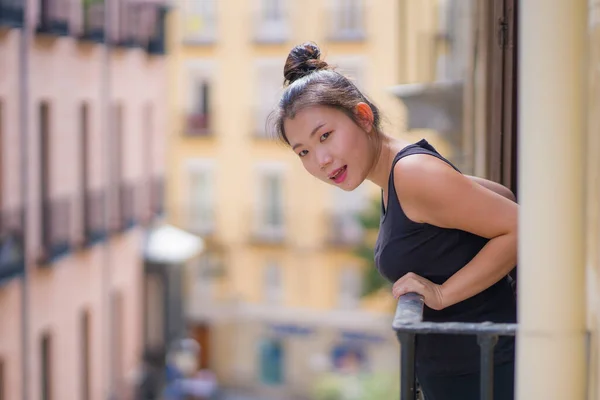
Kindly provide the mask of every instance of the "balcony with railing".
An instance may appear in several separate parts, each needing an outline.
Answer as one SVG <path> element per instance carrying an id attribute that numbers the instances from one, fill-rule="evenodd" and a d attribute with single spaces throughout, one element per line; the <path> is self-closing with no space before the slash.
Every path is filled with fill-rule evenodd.
<path id="1" fill-rule="evenodd" d="M 483 322 L 479 323 L 457 322 L 423 322 L 423 300 L 421 296 L 415 293 L 408 293 L 400 297 L 392 325 L 397 334 L 401 348 L 401 367 L 400 400 L 418 400 L 419 392 L 415 377 L 415 340 L 417 335 L 435 334 L 440 335 L 465 335 L 476 336 L 480 349 L 480 400 L 493 400 L 494 366 L 494 349 L 499 336 L 516 336 L 518 324 Z"/>
<path id="2" fill-rule="evenodd" d="M 16 207 L 4 209 L 0 212 L 0 282 L 20 274 L 24 271 L 25 266 L 24 249 L 23 208 Z"/>
<path id="3" fill-rule="evenodd" d="M 184 134 L 186 136 L 204 137 L 211 136 L 212 132 L 211 131 L 209 113 L 200 113 L 196 112 L 185 115 Z"/>
<path id="4" fill-rule="evenodd" d="M 105 240 L 107 236 L 107 229 L 105 219 L 106 193 L 102 190 L 97 190 L 95 191 L 87 191 L 85 195 L 85 203 L 83 212 L 84 224 L 84 246 L 91 246 Z"/>
<path id="5" fill-rule="evenodd" d="M 71 219 L 72 203 L 71 198 L 64 197 L 56 199 L 47 199 L 42 202 L 40 219 L 41 225 L 41 247 L 38 260 L 40 264 L 49 264 L 70 253 L 72 249 L 72 238 Z"/>
<path id="6" fill-rule="evenodd" d="M 39 14 L 36 31 L 40 34 L 44 34 L 54 36 L 68 36 L 70 33 L 69 21 L 70 17 L 71 4 L 69 0 L 39 0 Z"/>
<path id="7" fill-rule="evenodd" d="M 150 37 L 147 46 L 147 52 L 152 55 L 164 55 L 166 52 L 166 24 L 167 8 L 164 6 L 155 6 L 155 17 L 152 24 L 150 26 Z"/>
<path id="8" fill-rule="evenodd" d="M 104 9 L 105 5 L 104 0 L 82 0 L 82 29 L 80 39 L 97 43 L 103 43 L 105 35 L 104 26 L 105 20 L 104 15 L 105 11 Z"/>
<path id="9" fill-rule="evenodd" d="M 24 21 L 24 0 L 0 0 L 0 27 L 4 27 L 13 28 L 23 27 Z"/>

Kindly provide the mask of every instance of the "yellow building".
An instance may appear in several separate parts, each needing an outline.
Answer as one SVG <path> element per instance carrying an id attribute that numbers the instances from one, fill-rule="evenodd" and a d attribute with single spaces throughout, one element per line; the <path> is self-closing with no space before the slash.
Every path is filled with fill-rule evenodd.
<path id="1" fill-rule="evenodd" d="M 167 208 L 171 223 L 201 235 L 207 242 L 206 254 L 190 266 L 187 294 L 191 332 L 203 346 L 202 364 L 216 371 L 222 384 L 250 389 L 269 387 L 289 393 L 305 393 L 319 374 L 332 365 L 344 345 L 356 346 L 370 368 L 396 375 L 399 351 L 391 326 L 392 299 L 389 293 L 361 300 L 363 262 L 352 254 L 363 233 L 353 216 L 379 195 L 379 190 L 368 182 L 351 194 L 323 184 L 308 175 L 293 152 L 270 139 L 265 123 L 281 92 L 285 59 L 293 45 L 312 40 L 320 45 L 324 59 L 355 80 L 383 111 L 388 134 L 403 134 L 405 109 L 389 88 L 396 84 L 436 80 L 437 0 L 400 1 L 320 0 L 233 1 L 185 0 L 176 5 L 169 24 L 171 130 L 168 161 Z M 430 139 L 447 155 L 450 147 L 431 131 L 418 131 L 405 137 Z M 268 351 L 278 360 L 277 372 L 266 377 L 260 355 Z"/>

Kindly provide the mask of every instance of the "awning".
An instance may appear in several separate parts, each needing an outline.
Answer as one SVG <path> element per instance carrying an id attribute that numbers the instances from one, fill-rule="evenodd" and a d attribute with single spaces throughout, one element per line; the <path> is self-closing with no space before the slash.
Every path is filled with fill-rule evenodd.
<path id="1" fill-rule="evenodd" d="M 174 264 L 182 263 L 200 254 L 204 249 L 204 241 L 200 237 L 170 225 L 164 225 L 153 228 L 148 232 L 144 249 L 144 256 L 146 260 L 153 263 Z"/>
<path id="2" fill-rule="evenodd" d="M 407 110 L 407 129 L 430 129 L 445 135 L 451 140 L 453 145 L 458 145 L 463 129 L 463 83 L 459 81 L 448 81 L 446 82 L 439 82 L 408 84 L 397 85 L 390 88 L 390 92 L 398 97 L 403 103 Z"/>

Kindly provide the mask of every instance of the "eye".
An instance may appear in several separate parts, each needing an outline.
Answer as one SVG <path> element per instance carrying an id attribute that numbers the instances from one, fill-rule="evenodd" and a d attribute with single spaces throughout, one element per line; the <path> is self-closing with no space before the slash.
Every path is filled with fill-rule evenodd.
<path id="1" fill-rule="evenodd" d="M 303 150 L 298 153 L 298 154 L 300 157 L 304 157 L 308 152 L 307 150 Z"/>
<path id="2" fill-rule="evenodd" d="M 323 142 L 325 140 L 330 136 L 331 132 L 327 132 L 322 135 L 321 134 L 320 141 Z"/>

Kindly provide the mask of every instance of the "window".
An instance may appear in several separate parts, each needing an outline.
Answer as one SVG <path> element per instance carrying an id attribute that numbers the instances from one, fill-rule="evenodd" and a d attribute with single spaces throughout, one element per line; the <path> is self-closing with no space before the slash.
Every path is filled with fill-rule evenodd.
<path id="1" fill-rule="evenodd" d="M 50 333 L 47 332 L 42 334 L 40 352 L 40 364 L 41 372 L 40 370 L 41 383 L 40 387 L 42 400 L 52 400 L 53 398 L 52 394 L 53 388 L 53 378 L 52 374 L 53 370 L 52 355 L 52 338 Z"/>
<path id="2" fill-rule="evenodd" d="M 216 24 L 217 20 L 216 15 L 216 0 L 183 0 L 183 8 L 181 13 L 183 20 L 183 36 L 186 41 L 205 43 L 213 42 L 216 38 Z"/>
<path id="3" fill-rule="evenodd" d="M 269 240 L 277 240 L 282 239 L 284 231 L 283 185 L 283 167 L 278 164 L 263 164 L 259 166 L 259 182 L 257 186 L 258 194 L 257 203 L 257 222 L 258 234 L 262 239 Z"/>
<path id="4" fill-rule="evenodd" d="M 210 133 L 212 93 L 213 89 L 214 76 L 213 72 L 214 68 L 213 63 L 204 61 L 200 62 L 196 61 L 192 61 L 186 66 L 187 72 L 187 79 L 184 83 L 186 95 L 186 117 L 184 133 L 188 135 L 206 135 Z"/>
<path id="5" fill-rule="evenodd" d="M 339 277 L 339 297 L 338 303 L 340 308 L 347 309 L 353 309 L 358 307 L 360 302 L 362 286 L 362 280 L 360 272 L 361 272 L 358 268 L 346 267 L 341 270 Z"/>
<path id="6" fill-rule="evenodd" d="M 193 232 L 206 234 L 212 232 L 214 228 L 214 163 L 210 160 L 191 160 L 188 166 L 188 172 L 189 208 L 188 215 L 185 219 L 187 220 L 188 228 Z"/>
<path id="7" fill-rule="evenodd" d="M 111 295 L 111 311 L 112 319 L 111 323 L 112 331 L 112 371 L 114 384 L 118 386 L 120 385 L 124 376 L 123 364 L 124 358 L 124 349 L 123 345 L 124 339 L 124 314 L 123 293 L 115 291 Z"/>
<path id="8" fill-rule="evenodd" d="M 282 343 L 280 340 L 272 339 L 266 339 L 259 343 L 260 382 L 264 384 L 269 385 L 280 385 L 284 383 L 284 348 Z"/>
<path id="9" fill-rule="evenodd" d="M 285 0 L 260 0 L 260 5 L 259 17 L 257 20 L 257 40 L 267 42 L 281 42 L 286 40 L 289 33 L 288 28 L 287 19 L 285 13 Z"/>
<path id="10" fill-rule="evenodd" d="M 281 304 L 283 297 L 282 271 L 279 264 L 272 262 L 270 262 L 265 265 L 263 276 L 264 282 L 264 297 L 265 303 L 272 305 L 277 305 Z"/>
<path id="11" fill-rule="evenodd" d="M 51 229 L 50 196 L 50 172 L 51 164 L 50 137 L 50 108 L 48 102 L 41 102 L 39 105 L 39 157 L 40 197 L 41 203 L 40 220 L 41 244 L 46 251 L 50 250 L 51 242 Z"/>
<path id="12" fill-rule="evenodd" d="M 342 40 L 362 39 L 363 34 L 363 7 L 362 0 L 334 0 L 333 15 L 333 27 L 332 38 Z"/>
<path id="13" fill-rule="evenodd" d="M 112 215 L 111 222 L 112 228 L 116 229 L 120 228 L 123 222 L 124 215 L 122 207 L 121 194 L 121 186 L 123 182 L 124 160 L 125 151 L 124 146 L 124 112 L 122 103 L 115 103 L 112 107 L 112 119 L 113 127 L 110 144 L 111 150 L 108 161 L 111 167 L 110 184 L 112 188 L 112 198 L 109 204 L 111 204 L 110 210 Z"/>
<path id="14" fill-rule="evenodd" d="M 196 266 L 196 283 L 194 289 L 194 299 L 199 300 L 210 301 L 214 299 L 215 291 L 215 281 L 218 267 L 214 256 L 209 252 L 205 252 L 197 259 Z"/>
<path id="15" fill-rule="evenodd" d="M 81 312 L 80 322 L 81 364 L 81 400 L 87 400 L 91 399 L 91 388 L 90 384 L 91 378 L 90 374 L 91 370 L 90 365 L 91 359 L 90 334 L 91 336 L 90 321 L 90 315 L 88 310 Z"/>
<path id="16" fill-rule="evenodd" d="M 39 105 L 39 121 L 40 155 L 40 172 L 41 184 L 40 182 L 42 199 L 47 200 L 49 197 L 50 171 L 51 164 L 50 159 L 50 105 L 46 102 L 41 102 Z"/>
<path id="17" fill-rule="evenodd" d="M 282 60 L 276 59 L 264 59 L 258 61 L 256 65 L 257 82 L 256 91 L 256 115 L 257 116 L 254 134 L 258 137 L 264 138 L 268 137 L 267 126 L 267 120 L 270 114 L 276 107 L 282 93 L 283 83 L 282 74 L 284 66 Z"/>
<path id="18" fill-rule="evenodd" d="M 89 139 L 89 107 L 87 103 L 82 103 L 80 107 L 80 139 L 79 160 L 81 168 L 79 172 L 80 174 L 80 184 L 81 216 L 85 234 L 89 233 L 91 229 L 88 216 L 90 212 L 86 198 L 89 193 L 89 167 L 88 163 L 89 157 L 88 147 Z"/>

